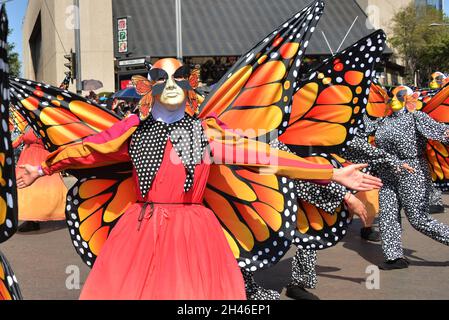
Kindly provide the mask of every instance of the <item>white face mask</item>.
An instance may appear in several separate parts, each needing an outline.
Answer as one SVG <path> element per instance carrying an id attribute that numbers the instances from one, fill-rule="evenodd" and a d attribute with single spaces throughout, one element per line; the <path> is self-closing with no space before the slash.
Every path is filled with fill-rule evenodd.
<path id="1" fill-rule="evenodd" d="M 174 111 L 180 108 L 184 108 L 185 106 L 186 94 L 184 90 L 175 82 L 172 75 L 168 79 L 164 90 L 161 95 L 156 98 L 156 99 L 169 110 Z"/>

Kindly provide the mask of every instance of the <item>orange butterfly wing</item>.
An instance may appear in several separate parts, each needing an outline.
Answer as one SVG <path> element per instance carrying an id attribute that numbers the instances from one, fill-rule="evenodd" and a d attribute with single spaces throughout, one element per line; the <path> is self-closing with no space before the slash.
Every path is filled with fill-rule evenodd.
<path id="1" fill-rule="evenodd" d="M 21 300 L 22 298 L 21 292 L 15 276 L 8 262 L 0 251 L 0 301 L 9 300 Z"/>
<path id="2" fill-rule="evenodd" d="M 3 99 L 0 99 L 1 106 L 0 111 L 0 136 L 2 143 L 0 143 L 0 243 L 6 241 L 15 233 L 17 226 L 17 211 L 14 158 L 13 158 L 9 127 L 9 98 L 7 94 L 8 87 L 8 76 L 7 53 L 5 47 L 7 42 L 8 26 L 8 22 L 5 10 L 5 6 L 3 5 L 0 12 L 0 37 L 1 43 L 0 54 L 0 58 L 3 62 L 0 66 L 0 91 L 3 95 Z M 15 276 L 6 259 L 0 251 L 0 300 L 18 300 L 22 298 Z"/>
<path id="3" fill-rule="evenodd" d="M 301 249 L 312 250 L 323 250 L 335 246 L 338 242 L 344 238 L 352 221 L 344 206 L 339 207 L 333 214 L 329 213 L 308 203 L 302 199 L 298 199 L 297 221 L 295 237 L 293 243 Z M 327 164 L 331 163 L 334 167 L 339 168 L 350 164 L 345 160 L 334 154 L 332 155 L 320 154 L 322 155 L 312 154 L 307 160 L 320 164 Z"/>
<path id="4" fill-rule="evenodd" d="M 139 95 L 144 96 L 148 94 L 151 94 L 152 90 L 152 85 L 150 81 L 146 78 L 142 76 L 138 75 L 132 77 L 132 83 L 136 89 L 136 91 Z"/>
<path id="5" fill-rule="evenodd" d="M 204 118 L 212 115 L 216 116 L 228 126 L 235 129 L 243 130 L 248 138 L 254 138 L 286 128 L 290 104 L 292 99 L 303 58 L 311 36 L 323 12 L 323 2 L 317 2 L 304 9 L 264 39 L 254 48 L 244 55 L 220 81 L 202 104 L 200 118 Z"/>
<path id="6" fill-rule="evenodd" d="M 190 85 L 194 90 L 198 88 L 199 86 L 200 74 L 200 70 L 196 68 L 192 70 L 190 75 L 189 80 Z"/>
<path id="7" fill-rule="evenodd" d="M 388 105 L 389 97 L 388 92 L 379 84 L 375 81 L 373 81 L 372 85 L 371 85 L 367 108 L 367 115 L 372 118 L 382 118 L 388 116 L 392 114 L 392 110 Z"/>
<path id="8" fill-rule="evenodd" d="M 0 66 L 0 91 L 2 95 L 0 110 L 0 199 L 0 243 L 6 241 L 14 234 L 17 229 L 18 220 L 15 169 L 13 150 L 11 140 L 11 136 L 9 130 L 9 102 L 8 95 L 4 95 L 8 88 L 8 64 L 3 62 Z M 2 7 L 0 14 L 0 43 L 6 43 L 8 30 L 8 23 L 4 7 Z M 0 59 L 7 62 L 7 54 L 4 48 L 0 48 Z"/>
<path id="9" fill-rule="evenodd" d="M 239 167 L 220 165 L 213 165 L 205 194 L 204 202 L 215 214 L 222 225 L 225 235 L 236 258 L 239 262 L 240 267 L 253 271 L 266 268 L 279 261 L 289 249 L 294 235 L 295 223 L 296 198 L 293 181 L 286 178 L 280 178 L 273 175 L 261 175 Z"/>
<path id="10" fill-rule="evenodd" d="M 66 217 L 73 245 L 84 262 L 90 267 L 92 267 L 106 240 L 114 226 L 129 206 L 137 202 L 137 194 L 132 176 L 132 169 L 130 164 L 121 164 L 109 168 L 105 168 L 100 172 L 97 170 L 85 170 L 77 183 L 69 191 L 67 195 Z"/>
<path id="11" fill-rule="evenodd" d="M 432 179 L 437 186 L 444 191 L 449 190 L 449 147 L 440 142 L 429 140 L 426 147 L 426 155 L 431 169 Z M 436 121 L 449 124 L 449 84 L 444 87 L 433 96 L 424 107 L 422 111 L 426 113 Z"/>
<path id="12" fill-rule="evenodd" d="M 115 114 L 95 104 L 80 96 L 58 88 L 28 80 L 20 79 L 10 79 L 11 90 L 10 94 L 11 102 L 16 110 L 23 116 L 33 129 L 43 140 L 46 147 L 49 151 L 54 151 L 60 147 L 80 140 L 86 137 L 107 129 L 120 120 Z"/>
<path id="13" fill-rule="evenodd" d="M 375 64 L 380 61 L 380 57 L 384 49 L 386 36 L 382 31 L 378 31 L 363 39 L 334 57 L 327 60 L 320 66 L 309 73 L 305 80 L 300 83 L 294 94 L 291 114 L 286 131 L 278 138 L 297 154 L 304 156 L 310 155 L 311 152 L 322 153 L 334 153 L 339 154 L 345 151 L 348 141 L 352 140 L 358 130 L 364 130 L 363 115 L 366 111 Z"/>
<path id="14" fill-rule="evenodd" d="M 152 88 L 152 84 L 147 78 L 140 76 L 132 76 L 132 82 L 135 88 L 137 93 L 142 96 L 142 98 L 139 103 L 140 115 L 141 119 L 145 119 L 149 116 L 153 103 Z"/>

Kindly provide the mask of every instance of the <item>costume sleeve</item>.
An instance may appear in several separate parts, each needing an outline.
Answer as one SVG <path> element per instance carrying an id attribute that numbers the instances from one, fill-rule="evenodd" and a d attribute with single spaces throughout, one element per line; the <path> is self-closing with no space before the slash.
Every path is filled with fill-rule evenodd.
<path id="1" fill-rule="evenodd" d="M 274 174 L 295 179 L 309 180 L 324 184 L 328 184 L 332 178 L 334 168 L 330 165 L 322 165 L 311 162 L 283 151 L 273 149 L 267 144 L 243 137 L 235 133 L 231 130 L 225 130 L 224 125 L 213 118 L 208 118 L 203 123 L 204 129 L 210 145 L 214 163 L 218 164 L 239 165 L 263 174 Z"/>
<path id="2" fill-rule="evenodd" d="M 12 146 L 15 150 L 16 149 L 21 146 L 22 143 L 23 145 L 23 139 L 24 135 L 22 134 L 21 134 L 12 142 Z"/>
<path id="3" fill-rule="evenodd" d="M 69 169 L 83 169 L 100 167 L 130 161 L 129 152 L 129 141 L 132 134 L 136 129 L 140 121 L 137 116 L 131 116 L 119 122 L 109 129 L 95 135 L 86 138 L 80 142 L 64 146 L 49 155 L 45 162 L 42 165 L 42 170 L 46 175 L 50 175 L 56 172 Z"/>
<path id="4" fill-rule="evenodd" d="M 334 214 L 339 207 L 343 204 L 345 196 L 349 192 L 345 187 L 337 183 L 333 182 L 326 186 L 318 185 L 310 182 L 299 180 L 295 180 L 297 194 L 298 198 L 311 204 L 321 209 L 330 214 Z"/>
<path id="5" fill-rule="evenodd" d="M 298 198 L 311 204 L 331 214 L 332 214 L 341 206 L 348 191 L 345 187 L 337 183 L 333 182 L 326 186 L 319 185 L 314 183 L 302 180 L 295 180 L 295 187 Z M 269 143 L 272 148 L 281 150 L 289 153 L 293 153 L 287 146 L 278 140 L 275 140 Z"/>
<path id="6" fill-rule="evenodd" d="M 449 131 L 449 126 L 443 123 L 440 123 L 433 119 L 427 114 L 423 112 L 418 111 L 413 114 L 415 119 L 416 128 L 423 136 L 429 139 L 445 143 L 448 143 L 449 141 L 445 136 L 448 129 Z"/>
<path id="7" fill-rule="evenodd" d="M 395 169 L 402 165 L 402 161 L 394 155 L 390 154 L 383 150 L 372 145 L 362 137 L 356 136 L 351 142 L 347 149 L 342 156 L 347 160 L 354 163 L 367 163 L 372 170 L 377 170 L 381 169 L 386 166 Z"/>

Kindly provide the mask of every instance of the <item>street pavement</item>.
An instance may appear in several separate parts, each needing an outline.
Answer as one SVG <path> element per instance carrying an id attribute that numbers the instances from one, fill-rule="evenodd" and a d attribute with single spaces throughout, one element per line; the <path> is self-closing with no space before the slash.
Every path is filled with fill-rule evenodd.
<path id="1" fill-rule="evenodd" d="M 323 300 L 334 299 L 363 300 L 376 299 L 419 299 L 449 299 L 449 248 L 430 239 L 413 230 L 407 220 L 403 217 L 403 242 L 406 254 L 411 263 L 409 269 L 390 271 L 380 271 L 374 267 L 383 261 L 380 244 L 363 241 L 359 236 L 360 222 L 355 221 L 345 239 L 335 247 L 318 253 L 318 289 L 311 291 Z M 41 231 L 29 234 L 17 234 L 9 241 L 1 245 L 1 249 L 12 265 L 20 284 L 24 298 L 30 300 L 76 300 L 81 292 L 74 285 L 79 270 L 80 289 L 84 283 L 89 271 L 75 252 L 64 222 L 45 223 Z M 279 264 L 272 268 L 256 274 L 256 279 L 266 287 L 282 292 L 282 299 L 286 299 L 284 289 L 289 281 L 292 258 L 295 252 L 293 248 Z M 434 215 L 441 222 L 449 224 L 449 195 L 443 195 L 447 213 Z"/>

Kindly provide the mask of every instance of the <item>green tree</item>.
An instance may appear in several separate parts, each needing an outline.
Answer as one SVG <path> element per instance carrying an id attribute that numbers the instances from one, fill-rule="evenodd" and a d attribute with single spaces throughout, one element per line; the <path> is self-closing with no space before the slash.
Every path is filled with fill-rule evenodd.
<path id="1" fill-rule="evenodd" d="M 415 72 L 418 72 L 418 81 L 420 85 L 425 85 L 428 81 L 430 74 L 435 71 L 449 72 L 449 27 L 443 26 L 449 22 L 449 19 L 440 11 L 432 7 L 417 7 L 416 7 L 413 1 L 409 6 L 398 12 L 393 19 L 393 30 L 394 36 L 390 38 L 390 43 L 403 58 L 405 63 L 406 82 L 414 83 Z M 431 27 L 432 24 L 443 24 L 442 26 Z"/>
<path id="2" fill-rule="evenodd" d="M 19 77 L 21 72 L 21 63 L 19 59 L 19 55 L 15 50 L 15 43 L 8 42 L 6 49 L 8 54 L 8 59 L 10 71 L 10 75 L 14 77 Z M 12 31 L 13 30 L 9 30 L 8 35 L 10 35 Z"/>

